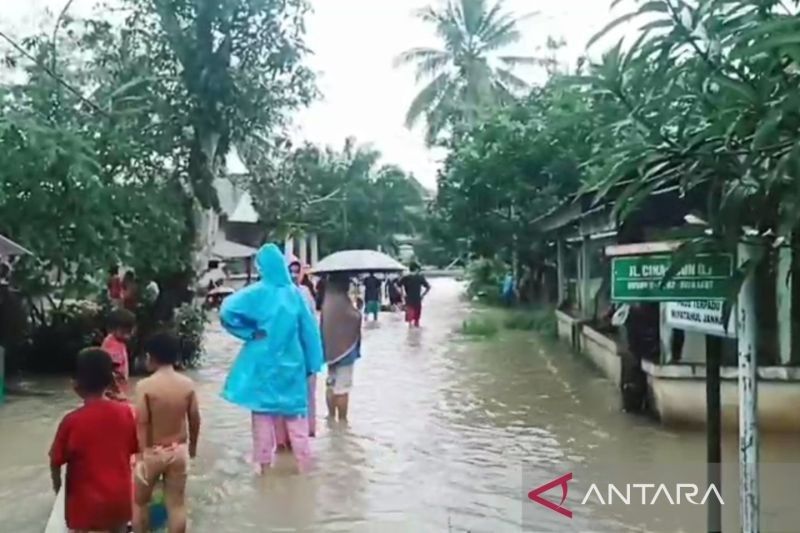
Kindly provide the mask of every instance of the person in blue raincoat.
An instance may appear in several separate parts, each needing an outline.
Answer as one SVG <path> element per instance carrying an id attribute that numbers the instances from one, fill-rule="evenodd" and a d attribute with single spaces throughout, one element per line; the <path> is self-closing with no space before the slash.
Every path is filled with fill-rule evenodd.
<path id="1" fill-rule="evenodd" d="M 502 283 L 501 294 L 503 301 L 505 305 L 510 307 L 514 304 L 516 295 L 515 288 L 515 282 L 514 277 L 511 271 L 508 271 Z"/>
<path id="2" fill-rule="evenodd" d="M 322 366 L 323 354 L 319 327 L 303 295 L 291 279 L 284 256 L 277 246 L 270 244 L 261 248 L 256 255 L 256 264 L 261 274 L 260 281 L 241 290 L 224 300 L 220 313 L 221 322 L 225 330 L 245 342 L 228 375 L 222 394 L 223 399 L 252 411 L 253 456 L 262 473 L 272 465 L 276 448 L 276 425 L 285 421 L 291 445 L 301 473 L 309 468 L 311 459 L 308 418 L 308 377 L 319 372 Z"/>

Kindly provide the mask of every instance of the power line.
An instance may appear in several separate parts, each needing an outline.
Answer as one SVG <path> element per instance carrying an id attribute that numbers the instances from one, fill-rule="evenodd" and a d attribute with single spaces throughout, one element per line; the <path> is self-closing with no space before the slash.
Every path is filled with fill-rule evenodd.
<path id="1" fill-rule="evenodd" d="M 26 58 L 33 62 L 49 76 L 55 80 L 58 84 L 67 90 L 95 111 L 106 116 L 110 115 L 98 105 L 81 94 L 81 92 L 63 79 L 49 68 L 38 61 L 21 46 L 5 33 L 0 30 L 0 37 L 10 44 L 18 52 Z"/>

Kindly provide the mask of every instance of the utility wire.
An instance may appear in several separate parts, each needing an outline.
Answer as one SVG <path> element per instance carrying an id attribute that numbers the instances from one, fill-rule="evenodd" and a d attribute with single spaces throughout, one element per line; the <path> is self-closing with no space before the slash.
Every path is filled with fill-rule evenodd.
<path id="1" fill-rule="evenodd" d="M 18 52 L 26 58 L 33 62 L 48 75 L 56 81 L 60 85 L 74 95 L 85 104 L 96 112 L 106 116 L 110 116 L 107 112 L 94 102 L 85 97 L 80 91 L 71 85 L 58 75 L 50 68 L 42 64 L 4 32 L 0 31 L 0 37 L 7 42 Z"/>

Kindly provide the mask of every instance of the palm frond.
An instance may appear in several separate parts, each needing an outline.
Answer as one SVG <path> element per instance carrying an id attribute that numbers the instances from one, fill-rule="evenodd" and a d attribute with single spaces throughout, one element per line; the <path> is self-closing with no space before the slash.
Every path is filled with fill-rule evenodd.
<path id="1" fill-rule="evenodd" d="M 521 38 L 521 34 L 519 30 L 515 19 L 510 19 L 503 24 L 495 28 L 488 32 L 480 48 L 482 52 L 492 52 L 508 45 L 517 43 Z"/>
<path id="2" fill-rule="evenodd" d="M 509 67 L 524 66 L 540 66 L 548 61 L 539 58 L 527 56 L 501 56 L 497 59 Z"/>
<path id="3" fill-rule="evenodd" d="M 405 121 L 407 128 L 412 128 L 417 122 L 419 118 L 437 102 L 450 80 L 447 73 L 442 73 L 431 81 L 430 83 L 419 92 L 412 102 L 407 112 Z"/>
<path id="4" fill-rule="evenodd" d="M 462 49 L 467 41 L 469 36 L 465 27 L 463 13 L 458 5 L 451 1 L 448 4 L 437 25 L 436 32 L 444 41 L 448 50 L 452 52 L 456 52 Z"/>
<path id="5" fill-rule="evenodd" d="M 398 55 L 393 61 L 393 67 L 396 68 L 409 64 L 423 62 L 434 57 L 447 56 L 449 57 L 447 53 L 443 51 L 431 48 L 423 47 L 416 47 L 405 51 Z"/>
<path id="6" fill-rule="evenodd" d="M 415 11 L 414 16 L 424 22 L 437 24 L 437 23 L 441 22 L 441 13 L 435 9 L 431 6 L 427 6 L 422 8 Z"/>
<path id="7" fill-rule="evenodd" d="M 525 81 L 514 74 L 509 70 L 500 68 L 496 70 L 497 77 L 503 84 L 511 89 L 511 90 L 519 92 L 527 90 L 529 88 L 529 84 Z"/>
<path id="8" fill-rule="evenodd" d="M 426 144 L 430 146 L 435 144 L 444 130 L 455 121 L 459 120 L 463 113 L 459 106 L 459 102 L 458 93 L 460 84 L 455 80 L 450 80 L 450 82 L 440 94 L 438 100 L 428 111 L 426 115 Z"/>
<path id="9" fill-rule="evenodd" d="M 496 105 L 505 105 L 510 104 L 516 101 L 516 96 L 513 91 L 513 90 L 510 86 L 499 79 L 493 83 L 493 93 Z"/>
<path id="10" fill-rule="evenodd" d="M 485 18 L 487 12 L 487 8 L 485 0 L 461 0 L 460 10 L 463 20 L 464 29 L 467 35 L 473 36 L 477 36 Z M 499 1 L 495 8 L 499 6 Z"/>
<path id="11" fill-rule="evenodd" d="M 497 26 L 503 18 L 504 18 L 508 15 L 503 14 L 503 3 L 499 0 L 489 11 L 484 14 L 481 24 L 477 31 L 474 34 L 482 40 L 488 30 Z"/>
<path id="12" fill-rule="evenodd" d="M 417 82 L 437 76 L 450 65 L 452 64 L 452 60 L 449 54 L 442 53 L 439 55 L 430 57 L 418 63 L 416 69 L 416 80 Z"/>

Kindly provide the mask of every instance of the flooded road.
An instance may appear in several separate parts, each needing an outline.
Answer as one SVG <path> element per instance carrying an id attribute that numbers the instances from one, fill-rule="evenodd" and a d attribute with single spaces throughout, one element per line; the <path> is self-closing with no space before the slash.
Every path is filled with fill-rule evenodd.
<path id="1" fill-rule="evenodd" d="M 459 298 L 462 288 L 453 280 L 435 280 L 425 310 L 422 331 L 409 331 L 398 314 L 382 314 L 379 326 L 365 329 L 364 354 L 356 369 L 349 427 L 329 426 L 324 419 L 323 387 L 319 386 L 319 433 L 313 444 L 317 467 L 305 478 L 293 474 L 291 459 L 283 455 L 272 475 L 256 478 L 249 462 L 251 444 L 249 414 L 222 401 L 217 395 L 238 345 L 213 324 L 207 336 L 208 357 L 202 369 L 192 373 L 198 382 L 203 419 L 200 451 L 190 479 L 191 531 L 201 533 L 283 531 L 346 532 L 520 532 L 528 489 L 521 470 L 524 462 L 560 474 L 557 464 L 596 461 L 636 469 L 639 463 L 702 462 L 705 452 L 704 434 L 668 431 L 648 421 L 619 413 L 616 389 L 566 349 L 527 333 L 506 333 L 492 341 L 467 341 L 458 335 L 458 326 L 471 310 Z M 21 533 L 42 531 L 52 504 L 46 461 L 48 447 L 59 418 L 77 403 L 62 381 L 41 384 L 60 391 L 52 398 L 13 398 L 0 412 L 0 530 Z M 577 514 L 571 522 L 546 509 L 540 509 L 524 531 L 584 530 L 633 531 L 660 529 L 657 516 L 640 523 L 628 523 L 611 515 Z M 796 440 L 780 438 L 767 442 L 761 455 L 767 460 L 797 462 Z M 724 460 L 736 462 L 735 441 L 727 440 Z"/>

